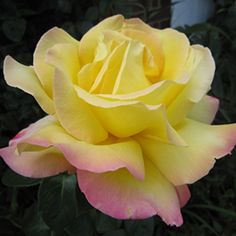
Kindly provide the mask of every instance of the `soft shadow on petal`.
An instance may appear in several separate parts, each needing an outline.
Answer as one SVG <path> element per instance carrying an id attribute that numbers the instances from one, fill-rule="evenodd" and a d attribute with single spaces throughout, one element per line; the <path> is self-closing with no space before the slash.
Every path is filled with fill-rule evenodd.
<path id="1" fill-rule="evenodd" d="M 197 104 L 195 104 L 190 112 L 187 116 L 191 119 L 198 121 L 203 123 L 210 124 L 212 123 L 218 110 L 219 106 L 219 101 L 217 98 L 210 96 L 205 95 Z"/>
<path id="2" fill-rule="evenodd" d="M 188 186 L 186 185 L 179 185 L 181 186 L 176 186 L 176 190 L 179 198 L 180 206 L 181 208 L 185 206 L 190 198 L 191 196 L 191 194 Z"/>
<path id="3" fill-rule="evenodd" d="M 9 56 L 7 56 L 4 61 L 4 66 L 3 66 L 5 81 L 6 79 L 7 84 L 13 87 L 16 87 L 32 95 L 36 100 L 45 112 L 49 114 L 53 114 L 54 113 L 54 109 L 53 104 L 51 98 L 47 95 L 32 67 L 26 66 L 19 63 L 15 60 Z"/>
<path id="4" fill-rule="evenodd" d="M 236 143 L 236 124 L 222 125 L 209 125 L 188 119 L 176 128 L 176 129 L 179 134 L 186 142 L 188 146 L 184 147 L 178 147 L 153 140 L 144 138 L 140 136 L 137 138 L 142 148 L 144 155 L 149 158 L 168 179 L 176 186 L 195 182 L 196 181 L 207 174 L 214 164 L 216 159 L 224 156 L 230 153 Z"/>
<path id="5" fill-rule="evenodd" d="M 183 222 L 180 210 L 179 198 L 178 197 L 174 186 L 156 169 L 152 163 L 148 161 L 145 165 L 146 172 L 145 179 L 142 181 L 136 179 L 131 175 L 124 168 L 117 171 L 100 174 L 85 171 L 77 170 L 78 181 L 80 188 L 92 206 L 113 217 L 120 219 L 143 219 L 158 214 L 167 224 L 172 225 L 180 226 Z"/>

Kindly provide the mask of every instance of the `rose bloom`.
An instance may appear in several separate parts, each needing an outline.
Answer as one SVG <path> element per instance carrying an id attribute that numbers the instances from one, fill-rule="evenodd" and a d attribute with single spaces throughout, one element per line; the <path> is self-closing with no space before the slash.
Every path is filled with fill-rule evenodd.
<path id="1" fill-rule="evenodd" d="M 215 65 L 210 50 L 199 45 L 191 45 L 185 35 L 172 29 L 161 30 L 152 28 L 139 19 L 125 19 L 120 14 L 106 19 L 91 29 L 78 41 L 61 29 L 55 27 L 44 34 L 38 42 L 34 55 L 33 66 L 24 66 L 7 55 L 4 64 L 4 75 L 8 85 L 19 88 L 32 95 L 48 115 L 18 133 L 9 143 L 8 147 L 0 149 L 0 154 L 9 167 L 21 175 L 33 178 L 47 177 L 66 171 L 70 173 L 76 172 L 79 186 L 91 205 L 110 216 L 120 219 L 142 219 L 158 214 L 167 224 L 180 226 L 183 221 L 180 209 L 186 204 L 190 197 L 190 193 L 187 184 L 191 184 L 207 174 L 217 159 L 231 152 L 236 142 L 236 124 L 224 125 L 211 125 L 219 105 L 217 99 L 207 95 L 214 75 Z"/>

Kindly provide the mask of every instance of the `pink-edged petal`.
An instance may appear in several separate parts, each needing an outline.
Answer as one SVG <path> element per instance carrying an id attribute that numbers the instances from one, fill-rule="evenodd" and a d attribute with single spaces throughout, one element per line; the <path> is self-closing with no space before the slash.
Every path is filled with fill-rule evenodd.
<path id="1" fill-rule="evenodd" d="M 47 116 L 26 128 L 22 130 L 9 142 L 9 146 L 4 148 L 0 149 L 0 155 L 9 167 L 18 173 L 24 176 L 35 178 L 45 177 L 58 174 L 59 173 L 67 171 L 70 172 L 74 171 L 74 167 L 64 158 L 64 155 L 55 148 L 52 145 L 51 139 L 63 141 L 70 141 L 74 138 L 69 139 L 66 134 L 60 133 L 56 136 L 54 136 L 55 127 L 53 130 L 53 127 L 57 125 L 55 118 L 52 116 Z"/>
<path id="2" fill-rule="evenodd" d="M 142 147 L 144 155 L 151 159 L 152 161 L 167 178 L 176 186 L 195 182 L 196 181 L 207 174 L 214 164 L 215 160 L 230 153 L 236 143 L 236 124 L 222 125 L 215 125 L 213 126 L 188 119 L 180 125 L 175 128 L 179 134 L 186 142 L 188 146 L 183 147 L 179 146 L 179 147 L 167 144 L 153 140 L 140 137 L 138 139 Z"/>
<path id="3" fill-rule="evenodd" d="M 70 172 L 74 172 L 74 167 L 65 159 L 63 155 L 54 148 L 53 147 L 40 149 L 33 151 L 34 146 L 29 145 L 28 149 L 32 149 L 32 151 L 23 151 L 19 153 L 16 146 L 11 146 L 0 149 L 0 154 L 5 162 L 11 169 L 20 174 L 27 177 L 35 178 L 39 178 L 46 177 L 59 174 L 59 173 L 67 171 Z"/>
<path id="4" fill-rule="evenodd" d="M 9 143 L 10 146 L 17 145 L 23 143 L 35 145 L 43 147 L 49 147 L 53 145 L 55 143 L 69 143 L 77 141 L 77 140 L 68 134 L 60 125 L 54 116 L 47 116 L 30 125 L 26 128 L 20 131 Z"/>
<path id="5" fill-rule="evenodd" d="M 95 145 L 77 140 L 68 134 L 52 116 L 47 116 L 18 133 L 10 143 L 10 145 L 18 145 L 18 150 L 25 151 L 24 143 L 44 147 L 49 147 L 53 146 L 58 150 L 60 150 L 71 165 L 76 167 L 76 168 L 90 171 L 98 173 L 116 170 L 122 168 L 127 168 L 137 179 L 143 179 L 145 174 L 144 166 L 141 148 L 137 142 L 131 139 L 121 140 L 111 137 L 101 144 Z"/>
<path id="6" fill-rule="evenodd" d="M 32 67 L 26 66 L 19 63 L 11 57 L 7 56 L 4 61 L 4 66 L 3 66 L 5 81 L 6 79 L 7 84 L 13 87 L 16 87 L 32 95 L 46 113 L 52 114 L 54 113 L 54 109 L 52 101 L 46 93 L 35 73 Z"/>
<path id="7" fill-rule="evenodd" d="M 191 196 L 191 194 L 188 186 L 186 185 L 182 185 L 180 186 L 176 186 L 176 190 L 179 198 L 180 206 L 181 208 L 185 206 L 189 200 Z"/>
<path id="8" fill-rule="evenodd" d="M 219 101 L 217 98 L 210 96 L 205 96 L 195 105 L 194 105 L 192 109 L 188 115 L 189 118 L 202 122 L 207 124 L 211 124 L 213 121 L 218 110 L 219 106 Z"/>
<path id="9" fill-rule="evenodd" d="M 77 170 L 78 181 L 80 188 L 92 206 L 113 217 L 120 219 L 143 219 L 158 214 L 167 224 L 180 226 L 183 222 L 180 210 L 179 200 L 175 188 L 154 166 L 151 162 L 145 162 L 146 173 L 144 181 L 136 180 L 129 172 L 124 169 L 121 169 L 117 171 L 100 174 L 85 171 Z"/>
<path id="10" fill-rule="evenodd" d="M 40 39 L 36 47 L 34 54 L 34 59 L 33 63 L 35 71 L 41 82 L 45 90 L 50 97 L 52 97 L 52 83 L 53 75 L 54 71 L 51 65 L 46 64 L 45 58 L 47 50 L 57 44 L 61 44 L 65 43 L 72 44 L 77 46 L 79 42 L 68 34 L 68 33 L 61 29 L 56 27 L 54 27 L 45 33 Z"/>
<path id="11" fill-rule="evenodd" d="M 100 173 L 109 171 L 113 171 L 119 169 L 123 167 L 128 169 L 136 178 L 140 179 L 144 179 L 145 174 L 143 158 L 141 149 L 139 145 L 136 141 L 129 139 L 131 140 L 125 140 L 109 144 L 96 145 L 90 144 L 83 142 L 78 142 L 63 144 L 59 144 L 55 146 L 63 152 L 67 160 L 74 166 L 78 169 L 92 171 L 90 172 Z"/>

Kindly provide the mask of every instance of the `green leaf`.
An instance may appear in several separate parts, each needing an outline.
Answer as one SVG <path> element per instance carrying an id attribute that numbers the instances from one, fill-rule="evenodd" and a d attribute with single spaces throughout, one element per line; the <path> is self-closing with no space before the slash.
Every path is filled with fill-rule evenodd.
<path id="1" fill-rule="evenodd" d="M 197 204 L 193 204 L 195 205 L 190 205 L 189 208 L 199 208 L 212 210 L 222 214 L 230 216 L 236 219 L 236 212 L 229 210 L 219 207 L 211 205 Z"/>
<path id="2" fill-rule="evenodd" d="M 219 236 L 219 235 L 211 225 L 201 217 L 194 213 L 190 211 L 186 210 L 184 210 L 188 215 L 194 218 L 200 222 L 204 227 L 208 229 L 215 235 Z"/>
<path id="3" fill-rule="evenodd" d="M 154 220 L 153 218 L 154 217 L 143 220 L 128 220 L 124 222 L 125 228 L 129 235 L 141 236 L 143 235 L 148 236 L 152 236 L 154 231 Z"/>
<path id="4" fill-rule="evenodd" d="M 88 214 L 84 214 L 72 220 L 72 222 L 64 229 L 65 233 L 66 236 L 84 235 L 85 236 L 93 236 L 94 234 L 94 230 L 93 223 L 91 218 Z"/>
<path id="5" fill-rule="evenodd" d="M 50 227 L 58 232 L 63 232 L 63 228 L 71 223 L 71 222 L 77 215 L 76 189 L 77 185 L 75 175 L 70 175 L 63 174 L 56 176 L 45 179 L 40 186 L 38 194 L 38 206 L 44 220 Z"/>
<path id="6" fill-rule="evenodd" d="M 121 220 L 118 220 L 106 215 L 102 213 L 99 213 L 96 218 L 95 225 L 96 228 L 99 233 L 104 233 L 112 230 L 117 229 L 119 228 L 121 224 Z"/>
<path id="7" fill-rule="evenodd" d="M 52 231 L 50 229 L 43 220 L 40 214 L 38 213 L 36 204 L 33 204 L 32 206 L 27 209 L 26 210 L 23 219 L 23 229 L 26 235 L 27 236 L 33 236 L 31 235 L 38 236 L 48 236 L 52 235 Z"/>
<path id="8" fill-rule="evenodd" d="M 22 18 L 15 18 L 13 19 L 7 20 L 3 22 L 2 28 L 3 32 L 7 38 L 14 42 L 20 42 L 22 39 L 24 35 L 26 27 L 26 21 Z"/>
<path id="9" fill-rule="evenodd" d="M 34 186 L 40 184 L 41 180 L 42 179 L 34 179 L 25 177 L 18 174 L 14 172 L 10 169 L 6 170 L 2 178 L 2 183 L 7 186 L 12 187 L 27 187 Z"/>

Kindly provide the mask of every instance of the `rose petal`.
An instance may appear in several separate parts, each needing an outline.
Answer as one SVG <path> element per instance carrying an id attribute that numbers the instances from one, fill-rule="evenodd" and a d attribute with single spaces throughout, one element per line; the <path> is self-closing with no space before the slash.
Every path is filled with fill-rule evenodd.
<path id="1" fill-rule="evenodd" d="M 150 162 L 145 163 L 146 173 L 145 179 L 142 181 L 136 179 L 124 169 L 113 172 L 109 172 L 102 174 L 97 174 L 85 171 L 77 170 L 78 181 L 80 188 L 92 206 L 113 217 L 120 219 L 142 219 L 158 214 L 167 224 L 179 226 L 182 224 L 182 218 L 179 204 L 179 200 L 174 186 L 170 184 L 156 168 Z"/>
<path id="2" fill-rule="evenodd" d="M 52 80 L 54 71 L 52 67 L 45 62 L 45 58 L 47 50 L 57 44 L 62 43 L 66 43 L 73 44 L 77 46 L 78 45 L 78 41 L 76 40 L 63 30 L 56 27 L 54 27 L 48 31 L 42 36 L 37 45 L 34 54 L 34 59 L 33 63 L 35 71 L 41 82 L 47 94 L 51 97 L 52 97 Z"/>
<path id="3" fill-rule="evenodd" d="M 95 56 L 95 53 L 99 38 L 99 34 L 100 34 L 106 30 L 115 30 L 119 29 L 122 25 L 124 20 L 124 17 L 120 15 L 117 15 L 107 18 L 92 28 L 82 37 L 80 45 L 79 52 L 81 63 L 83 65 L 90 63 L 94 60 Z"/>
<path id="4" fill-rule="evenodd" d="M 176 190 L 179 198 L 180 204 L 181 209 L 183 207 L 186 205 L 191 196 L 190 190 L 189 189 L 187 185 L 182 185 L 180 186 L 176 186 Z"/>
<path id="5" fill-rule="evenodd" d="M 186 142 L 188 146 L 184 147 L 165 144 L 154 140 L 142 138 L 140 135 L 138 138 L 145 156 L 147 156 L 174 185 L 181 185 L 195 182 L 196 181 L 207 174 L 214 164 L 216 159 L 222 157 L 231 152 L 236 142 L 236 124 L 226 125 L 212 126 L 188 119 L 176 128 L 176 129 L 179 134 Z"/>
<path id="6" fill-rule="evenodd" d="M 97 145 L 90 144 L 83 142 L 77 142 L 64 144 L 60 144 L 56 145 L 64 154 L 68 161 L 74 166 L 78 169 L 91 171 L 92 172 L 98 173 L 117 170 L 124 167 L 128 169 L 136 178 L 140 179 L 144 179 L 145 172 L 144 171 L 144 166 L 141 148 L 137 142 L 133 140 L 130 139 L 126 140 L 121 140 L 117 142 L 107 144 Z"/>
<path id="7" fill-rule="evenodd" d="M 196 45 L 191 48 L 190 53 L 188 60 L 188 67 L 191 72 L 190 75 L 191 76 L 189 81 L 184 88 L 167 108 L 167 112 L 170 123 L 174 126 L 184 119 L 189 112 L 192 108 L 194 104 L 199 102 L 206 94 L 209 91 L 211 83 L 213 79 L 215 68 L 214 60 L 209 49 L 201 47 L 202 46 Z M 191 63 L 192 60 L 196 63 Z"/>
<path id="8" fill-rule="evenodd" d="M 64 157 L 63 154 L 59 153 L 56 149 L 52 147 L 34 151 L 34 147 L 30 145 L 26 148 L 29 150 L 18 153 L 16 146 L 11 146 L 0 149 L 0 154 L 5 162 L 11 169 L 20 174 L 27 177 L 36 178 L 41 178 L 59 174 L 59 173 L 67 171 L 73 173 L 74 169 Z"/>
<path id="9" fill-rule="evenodd" d="M 158 81 L 160 75 L 163 69 L 164 63 L 164 57 L 162 47 L 160 40 L 157 36 L 157 34 L 152 33 L 154 32 L 149 32 L 148 36 L 147 38 L 147 33 L 144 31 L 140 31 L 135 28 L 133 29 L 122 29 L 121 32 L 125 35 L 131 38 L 136 41 L 142 42 L 145 46 L 144 57 L 144 62 L 145 74 L 151 77 L 148 78 L 153 82 L 153 83 Z"/>
<path id="10" fill-rule="evenodd" d="M 144 166 L 141 148 L 137 142 L 130 139 L 122 140 L 118 140 L 114 138 L 110 138 L 100 145 L 95 145 L 80 141 L 77 140 L 68 134 L 52 116 L 47 116 L 23 130 L 10 142 L 10 146 L 17 146 L 21 153 L 26 150 L 24 144 L 29 144 L 44 147 L 49 147 L 54 146 L 62 152 L 70 163 L 78 169 L 86 170 L 98 173 L 119 169 L 124 167 L 128 169 L 136 178 L 143 179 L 145 174 L 144 171 Z"/>
<path id="11" fill-rule="evenodd" d="M 4 76 L 6 81 L 8 85 L 19 88 L 33 96 L 45 112 L 49 114 L 53 114 L 54 113 L 54 109 L 52 101 L 49 97 L 45 92 L 41 84 L 34 71 L 32 67 L 25 66 L 19 63 L 11 57 L 7 56 L 4 61 Z"/>
<path id="12" fill-rule="evenodd" d="M 188 115 L 189 118 L 208 124 L 211 124 L 213 121 L 218 110 L 219 106 L 219 101 L 217 98 L 210 96 L 204 96 L 193 108 Z"/>
<path id="13" fill-rule="evenodd" d="M 161 77 L 162 80 L 175 80 L 179 78 L 179 74 L 184 74 L 182 73 L 186 70 L 185 65 L 188 56 L 190 45 L 189 41 L 185 34 L 179 32 L 173 29 L 158 30 L 154 29 L 153 32 L 157 34 L 157 35 L 160 39 L 162 44 L 164 59 L 164 68 Z"/>
<path id="14" fill-rule="evenodd" d="M 58 68 L 62 71 L 67 75 L 67 79 L 72 81 L 74 84 L 77 80 L 77 74 L 80 68 L 79 61 L 78 49 L 78 45 L 74 44 L 56 44 L 56 45 L 50 48 L 47 52 L 45 56 L 45 60 L 46 62 L 54 67 Z"/>
<path id="15" fill-rule="evenodd" d="M 129 137 L 143 131 L 147 130 L 149 135 L 151 130 L 153 130 L 152 135 L 154 132 L 156 137 L 165 142 L 175 143 L 177 145 L 184 145 L 184 142 L 172 128 L 169 124 L 167 119 L 165 113 L 164 107 L 160 105 L 154 106 L 145 105 L 144 103 L 133 101 L 112 101 L 101 98 L 95 95 L 90 94 L 86 91 L 76 86 L 76 91 L 79 97 L 87 103 L 91 105 L 91 108 L 96 116 L 98 118 L 105 129 L 114 136 L 122 138 Z"/>
<path id="16" fill-rule="evenodd" d="M 147 88 L 151 85 L 150 81 L 147 79 L 144 72 L 143 63 L 144 45 L 138 42 L 134 41 L 130 41 L 127 46 L 121 65 L 119 72 L 117 76 L 115 84 L 113 90 L 112 94 L 121 94 L 128 93 L 136 91 Z"/>
<path id="17" fill-rule="evenodd" d="M 91 143 L 98 143 L 104 140 L 108 137 L 108 134 L 92 112 L 90 107 L 82 99 L 78 97 L 72 84 L 70 80 L 68 80 L 66 74 L 56 69 L 55 72 L 54 86 L 53 87 L 55 108 L 57 116 L 61 124 L 67 131 L 69 133 L 78 139 Z"/>

